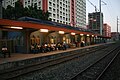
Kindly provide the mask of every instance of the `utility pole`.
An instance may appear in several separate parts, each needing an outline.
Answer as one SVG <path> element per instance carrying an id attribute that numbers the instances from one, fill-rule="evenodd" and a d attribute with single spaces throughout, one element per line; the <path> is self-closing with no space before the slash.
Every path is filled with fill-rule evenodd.
<path id="1" fill-rule="evenodd" d="M 117 34 L 118 32 L 118 22 L 119 20 L 117 15 L 117 17 Z"/>
<path id="2" fill-rule="evenodd" d="M 104 5 L 108 5 L 103 1 L 99 0 L 99 4 L 100 14 L 100 35 L 103 35 L 103 19 L 101 11 L 101 1 Z"/>
<path id="3" fill-rule="evenodd" d="M 119 20 L 117 15 L 117 33 L 116 37 L 117 35 L 117 40 L 119 40 L 119 34 L 118 30 Z"/>
<path id="4" fill-rule="evenodd" d="M 99 4 L 100 12 L 100 35 L 102 35 L 102 33 L 103 25 L 101 24 L 103 24 L 102 21 L 101 9 L 101 0 L 99 0 Z"/>
<path id="5" fill-rule="evenodd" d="M 0 19 L 2 19 L 2 0 L 0 0 Z M 0 30 L 0 40 L 2 37 L 2 30 Z"/>
<path id="6" fill-rule="evenodd" d="M 2 0 L 0 0 L 0 18 L 2 18 Z"/>

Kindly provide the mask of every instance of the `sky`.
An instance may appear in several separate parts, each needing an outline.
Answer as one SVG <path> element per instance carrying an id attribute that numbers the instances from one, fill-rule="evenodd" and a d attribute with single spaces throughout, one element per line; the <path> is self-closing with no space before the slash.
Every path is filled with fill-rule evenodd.
<path id="1" fill-rule="evenodd" d="M 119 25 L 118 26 L 118 30 L 120 33 L 120 0 L 100 0 L 106 3 L 106 5 L 104 5 L 101 1 L 102 6 L 101 4 L 101 12 L 103 13 L 104 19 L 103 17 L 104 23 L 106 23 L 111 26 L 111 32 L 117 32 L 117 15 L 119 20 L 118 21 Z M 96 12 L 95 11 L 95 7 L 90 4 L 89 1 L 93 3 L 97 8 L 99 11 L 99 0 L 88 0 L 90 1 L 86 0 L 86 21 L 88 24 L 88 13 Z"/>

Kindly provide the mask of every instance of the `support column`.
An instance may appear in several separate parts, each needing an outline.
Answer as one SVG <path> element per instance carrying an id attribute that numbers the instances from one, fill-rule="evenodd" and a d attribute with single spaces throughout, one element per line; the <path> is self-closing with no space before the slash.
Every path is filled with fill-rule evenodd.
<path id="1" fill-rule="evenodd" d="M 2 39 L 2 30 L 0 30 L 0 39 Z"/>
<path id="2" fill-rule="evenodd" d="M 85 47 L 87 43 L 87 35 L 85 35 Z"/>
<path id="3" fill-rule="evenodd" d="M 90 45 L 93 45 L 94 41 L 94 39 L 91 35 L 90 37 Z"/>
<path id="4" fill-rule="evenodd" d="M 74 43 L 75 41 L 75 35 L 71 35 L 71 42 Z"/>
<path id="5" fill-rule="evenodd" d="M 97 37 L 94 37 L 94 41 L 96 45 L 98 42 Z"/>
<path id="6" fill-rule="evenodd" d="M 26 29 L 23 33 L 24 35 L 24 47 L 25 51 L 23 52 L 28 53 L 30 53 L 30 31 Z"/>

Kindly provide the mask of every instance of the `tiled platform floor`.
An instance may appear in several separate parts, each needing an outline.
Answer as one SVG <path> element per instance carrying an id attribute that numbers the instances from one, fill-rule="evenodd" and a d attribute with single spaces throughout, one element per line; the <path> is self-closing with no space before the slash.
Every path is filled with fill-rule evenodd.
<path id="1" fill-rule="evenodd" d="M 86 47 L 72 48 L 68 49 L 63 51 L 64 50 L 51 51 L 52 52 L 42 53 L 33 54 L 29 53 L 31 54 L 27 54 L 23 53 L 25 54 L 21 53 L 11 53 L 11 57 L 9 57 L 11 58 L 7 57 L 6 58 L 0 57 L 0 64 L 8 62 L 10 62 L 22 60 L 32 58 L 46 56 L 56 54 L 58 54 L 64 52 L 75 50 L 80 49 L 86 48 L 94 46 L 100 46 L 98 45 L 109 44 L 107 43 L 102 43 L 104 44 L 99 44 L 87 46 Z"/>

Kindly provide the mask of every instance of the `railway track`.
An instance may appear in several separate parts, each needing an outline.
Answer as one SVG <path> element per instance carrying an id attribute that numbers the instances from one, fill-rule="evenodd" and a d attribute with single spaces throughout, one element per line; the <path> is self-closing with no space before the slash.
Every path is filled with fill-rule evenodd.
<path id="1" fill-rule="evenodd" d="M 44 61 L 33 64 L 28 65 L 19 67 L 18 68 L 14 68 L 2 71 L 0 71 L 0 79 L 3 80 L 11 80 L 18 77 L 26 74 L 29 73 L 39 70 L 41 70 L 50 66 L 52 66 L 62 63 L 69 61 L 76 58 L 84 55 L 87 54 L 98 51 L 98 50 L 102 50 L 103 49 L 108 48 L 108 46 L 100 46 L 100 47 L 89 49 L 84 50 L 80 53 L 81 52 L 73 52 L 75 51 L 70 52 L 71 54 L 57 58 Z"/>
<path id="2" fill-rule="evenodd" d="M 120 71 L 119 68 L 120 54 L 120 49 L 113 58 L 102 72 L 97 78 L 96 80 L 119 80 L 120 79 L 119 76 Z"/>
<path id="3" fill-rule="evenodd" d="M 103 74 L 108 67 L 118 54 L 120 51 L 120 46 L 115 47 L 113 50 L 111 50 L 105 55 L 94 63 L 90 65 L 86 68 L 80 72 L 76 75 L 71 78 L 71 80 L 99 80 L 99 79 Z"/>

